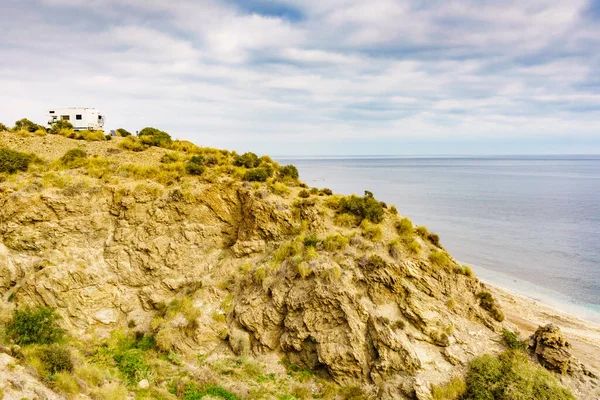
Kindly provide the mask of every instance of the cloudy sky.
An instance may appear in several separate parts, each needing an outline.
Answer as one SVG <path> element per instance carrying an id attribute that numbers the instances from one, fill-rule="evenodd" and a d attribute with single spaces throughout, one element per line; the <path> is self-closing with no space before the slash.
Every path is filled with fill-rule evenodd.
<path id="1" fill-rule="evenodd" d="M 107 117 L 107 129 L 122 127 L 134 131 L 151 125 L 202 145 L 275 154 L 431 154 L 600 153 L 600 0 L 455 0 L 276 0 L 0 0 L 0 121 L 10 125 L 24 115 L 43 124 L 47 109 L 64 106 L 98 107 Z"/>

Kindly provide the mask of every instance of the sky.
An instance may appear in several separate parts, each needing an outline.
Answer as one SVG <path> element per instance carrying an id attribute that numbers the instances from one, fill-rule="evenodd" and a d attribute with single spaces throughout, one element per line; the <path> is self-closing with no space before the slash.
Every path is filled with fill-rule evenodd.
<path id="1" fill-rule="evenodd" d="M 125 128 L 133 132 L 150 125 L 200 145 L 275 155 L 322 155 L 523 154 L 600 153 L 600 0 L 455 0 L 278 0 L 0 0 L 0 122 L 10 125 L 23 116 L 44 124 L 48 109 L 62 107 L 96 107 L 107 116 L 106 129 Z"/>

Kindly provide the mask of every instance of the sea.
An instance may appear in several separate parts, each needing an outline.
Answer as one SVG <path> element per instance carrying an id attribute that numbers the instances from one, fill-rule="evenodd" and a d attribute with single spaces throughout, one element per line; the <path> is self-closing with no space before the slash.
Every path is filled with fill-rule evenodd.
<path id="1" fill-rule="evenodd" d="M 481 280 L 565 311 L 594 323 L 600 323 L 600 155 L 558 155 L 552 156 L 430 156 L 277 157 L 280 163 L 297 165 L 302 180 L 312 187 L 329 188 L 337 193 L 362 195 L 366 189 L 373 192 L 377 199 L 396 206 L 402 216 L 409 217 L 415 225 L 424 225 L 440 236 L 442 245 L 460 262 L 471 266 Z"/>

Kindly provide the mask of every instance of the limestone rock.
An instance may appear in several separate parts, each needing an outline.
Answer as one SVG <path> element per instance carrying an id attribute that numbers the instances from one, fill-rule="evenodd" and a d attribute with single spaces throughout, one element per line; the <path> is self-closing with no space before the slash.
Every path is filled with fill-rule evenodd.
<path id="1" fill-rule="evenodd" d="M 539 327 L 530 339 L 529 346 L 536 356 L 538 361 L 546 368 L 550 370 L 556 371 L 562 374 L 573 372 L 571 351 L 569 351 L 570 345 L 563 337 L 559 327 L 549 323 L 548 325 Z"/>

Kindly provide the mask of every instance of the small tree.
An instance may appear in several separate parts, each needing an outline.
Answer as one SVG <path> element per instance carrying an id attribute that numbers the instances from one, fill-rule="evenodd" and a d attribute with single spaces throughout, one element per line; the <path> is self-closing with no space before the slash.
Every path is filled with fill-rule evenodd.
<path id="1" fill-rule="evenodd" d="M 297 168 L 293 165 L 288 165 L 281 167 L 279 171 L 281 177 L 283 178 L 288 177 L 292 179 L 298 179 L 299 177 L 299 173 Z"/>
<path id="2" fill-rule="evenodd" d="M 57 322 L 58 316 L 52 308 L 38 306 L 34 308 L 27 306 L 25 308 L 15 310 L 11 321 L 7 324 L 6 329 L 7 334 L 19 345 L 38 344 L 51 344 L 61 340 L 64 334 L 63 330 L 58 327 Z"/>
<path id="3" fill-rule="evenodd" d="M 116 131 L 118 135 L 119 136 L 124 137 L 131 136 L 131 133 L 123 128 L 118 128 Z"/>
<path id="4" fill-rule="evenodd" d="M 146 127 L 139 132 L 138 136 L 142 142 L 144 144 L 152 146 L 163 147 L 167 148 L 171 146 L 172 142 L 172 138 L 168 133 L 152 127 Z"/>
<path id="5" fill-rule="evenodd" d="M 25 118 L 22 119 L 15 122 L 14 130 L 17 131 L 23 131 L 34 132 L 40 129 L 45 129 L 45 128 Z"/>
<path id="6" fill-rule="evenodd" d="M 0 148 L 0 172 L 6 172 L 10 174 L 16 173 L 18 171 L 26 171 L 29 165 L 33 158 L 31 155 L 24 153 L 19 152 L 6 148 Z"/>
<path id="7" fill-rule="evenodd" d="M 64 120 L 57 120 L 56 123 L 55 121 L 50 129 L 50 133 L 57 134 L 59 131 L 64 130 L 73 130 L 74 126 L 68 121 Z"/>

